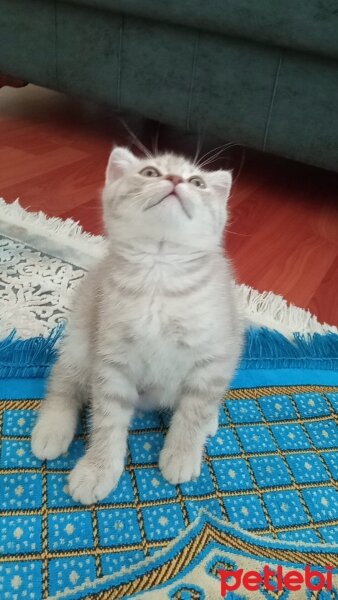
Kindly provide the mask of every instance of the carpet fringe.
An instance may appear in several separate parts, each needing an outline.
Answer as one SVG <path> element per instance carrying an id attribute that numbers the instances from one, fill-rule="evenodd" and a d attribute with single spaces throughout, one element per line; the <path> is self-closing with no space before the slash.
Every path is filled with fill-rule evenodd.
<path id="1" fill-rule="evenodd" d="M 329 370 L 333 370 L 338 369 L 338 335 L 332 332 L 329 332 L 323 335 L 318 333 L 310 334 L 303 334 L 296 332 L 291 340 L 286 337 L 278 331 L 273 331 L 264 327 L 259 328 L 250 328 L 246 333 L 246 340 L 240 366 L 243 369 L 248 368 L 252 369 L 267 368 L 313 368 Z"/>
<path id="2" fill-rule="evenodd" d="M 240 367 L 241 369 L 278 368 L 315 368 L 329 370 L 338 369 L 338 335 L 330 332 L 324 335 L 317 334 L 309 335 L 295 334 L 291 341 L 280 333 L 266 328 L 250 328 L 246 333 L 246 340 Z M 25 340 L 18 339 L 14 331 L 5 339 L 0 342 L 0 379 L 10 378 L 47 377 L 53 364 L 56 360 L 58 344 L 64 331 L 64 326 L 62 325 L 53 330 L 48 338 L 38 337 Z"/>
<path id="3" fill-rule="evenodd" d="M 49 218 L 42 212 L 28 212 L 20 206 L 19 199 L 10 204 L 0 197 L 0 231 L 2 222 L 22 229 L 17 232 L 17 239 L 33 242 L 37 250 L 47 251 L 49 247 L 55 253 L 57 243 L 62 249 L 60 256 L 78 266 L 87 269 L 99 258 L 105 253 L 106 241 L 104 237 L 92 235 L 84 231 L 81 225 L 71 219 Z M 287 302 L 284 298 L 269 291 L 260 292 L 244 284 L 236 284 L 235 288 L 238 299 L 248 323 L 259 327 L 263 326 L 278 331 L 291 340 L 295 331 L 304 334 L 312 334 L 316 333 L 324 335 L 329 332 L 338 333 L 338 328 L 325 323 L 321 324 L 316 317 L 308 311 Z"/>
<path id="4" fill-rule="evenodd" d="M 0 208 L 1 220 L 6 220 L 16 225 L 26 224 L 32 227 L 36 227 L 40 233 L 42 228 L 55 235 L 68 239 L 78 240 L 83 242 L 87 247 L 88 243 L 94 246 L 101 246 L 104 239 L 103 236 L 96 236 L 84 231 L 80 224 L 70 218 L 64 220 L 57 217 L 49 217 L 41 211 L 37 212 L 28 212 L 20 205 L 19 198 L 11 203 L 6 203 L 4 199 L 0 197 Z"/>
<path id="5" fill-rule="evenodd" d="M 53 364 L 57 357 L 57 347 L 64 330 L 64 325 L 60 325 L 52 330 L 50 334 L 47 338 L 42 337 L 35 337 L 23 340 L 16 337 L 15 330 L 0 343 L 0 379 L 17 378 L 43 378 L 47 377 Z"/>
<path id="6" fill-rule="evenodd" d="M 19 198 L 12 203 L 8 203 L 0 197 L 0 229 L 7 233 L 7 225 L 14 231 L 14 237 L 20 241 L 28 243 L 40 251 L 49 251 L 67 260 L 63 253 L 69 254 L 68 260 L 80 267 L 87 269 L 104 254 L 106 246 L 105 237 L 93 235 L 85 231 L 79 223 L 70 218 L 64 220 L 57 217 L 49 217 L 42 212 L 28 212 L 20 205 Z"/>
<path id="7" fill-rule="evenodd" d="M 288 302 L 281 296 L 268 291 L 260 292 L 244 284 L 236 285 L 236 290 L 239 301 L 243 307 L 244 312 L 249 323 L 258 327 L 266 327 L 278 331 L 291 340 L 295 331 L 301 334 L 319 334 L 324 335 L 329 332 L 338 334 L 338 328 L 332 325 L 325 323 L 320 323 L 315 315 L 313 315 L 307 310 L 298 307 Z"/>

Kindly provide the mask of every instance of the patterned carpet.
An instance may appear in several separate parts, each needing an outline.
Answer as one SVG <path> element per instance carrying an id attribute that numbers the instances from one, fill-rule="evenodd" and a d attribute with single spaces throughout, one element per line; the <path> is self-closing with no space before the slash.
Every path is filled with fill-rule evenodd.
<path id="1" fill-rule="evenodd" d="M 121 567 L 134 564 L 164 547 L 193 521 L 201 508 L 205 508 L 213 515 L 257 534 L 281 540 L 304 541 L 311 544 L 338 543 L 338 429 L 335 421 L 338 405 L 338 386 L 301 385 L 295 386 L 236 388 L 229 391 L 220 414 L 220 427 L 217 434 L 208 444 L 201 477 L 195 482 L 174 487 L 163 479 L 157 466 L 159 451 L 163 444 L 167 418 L 154 413 L 136 416 L 128 440 L 128 459 L 125 472 L 117 489 L 101 504 L 90 508 L 76 505 L 67 493 L 67 474 L 84 451 L 86 416 L 67 455 L 55 460 L 42 463 L 30 453 L 30 436 L 38 403 L 37 399 L 4 399 L 0 402 L 1 438 L 0 489 L 2 566 L 0 570 L 0 590 L 5 598 L 15 599 L 14 592 L 24 589 L 29 590 L 29 600 L 37 600 L 102 576 L 117 572 Z"/>
<path id="2" fill-rule="evenodd" d="M 48 337 L 34 337 L 48 334 L 65 316 L 69 292 L 84 271 L 61 258 L 52 257 L 2 235 L 0 245 L 4 276 L 0 278 L 1 324 L 4 339 L 20 314 L 20 336 L 32 330 L 28 340 L 21 341 L 10 336 L 0 342 L 0 600 L 39 600 L 57 596 L 73 600 L 84 598 L 132 598 L 144 589 L 142 599 L 213 600 L 220 597 L 220 582 L 217 570 L 227 564 L 261 569 L 264 561 L 286 561 L 289 568 L 306 560 L 312 565 L 338 565 L 338 336 L 334 333 L 315 335 L 309 340 L 297 335 L 292 343 L 273 331 L 265 329 L 250 330 L 240 368 L 222 406 L 219 431 L 208 443 L 201 477 L 195 482 L 175 487 L 164 481 L 157 466 L 169 415 L 151 414 L 135 416 L 129 436 L 126 469 L 117 489 L 103 502 L 90 508 L 76 505 L 68 494 L 67 475 L 83 452 L 86 439 L 87 419 L 85 415 L 67 455 L 53 461 L 41 462 L 31 454 L 30 437 L 40 399 L 44 397 L 46 379 L 55 355 L 55 345 L 61 332 L 57 329 Z M 338 600 L 338 591 L 291 594 L 261 590 L 248 598 L 275 600 Z M 246 597 L 242 590 L 227 593 L 227 598 L 240 600 Z M 40 266 L 35 268 L 33 279 L 30 268 L 38 261 Z M 207 510 L 209 516 L 200 516 L 201 509 Z M 45 277 L 39 275 L 42 266 Z"/>
<path id="3" fill-rule="evenodd" d="M 202 510 L 199 516 L 174 542 L 169 544 L 166 550 L 158 552 L 154 557 L 121 571 L 114 576 L 98 579 L 94 582 L 81 585 L 74 591 L 66 592 L 57 597 L 72 600 L 119 600 L 123 598 L 149 600 L 218 600 L 226 594 L 227 600 L 338 600 L 338 563 L 337 546 L 330 544 L 295 545 L 289 542 L 283 542 L 259 538 L 220 520 Z M 250 591 L 245 592 L 247 584 L 245 582 L 246 575 L 251 577 Z M 262 585 L 253 587 L 252 576 L 261 581 Z M 301 583 L 295 586 L 294 574 Z M 240 589 L 240 595 L 230 590 Z M 223 591 L 220 582 L 220 573 L 222 573 L 222 581 Z M 289 579 L 293 577 L 293 585 Z"/>

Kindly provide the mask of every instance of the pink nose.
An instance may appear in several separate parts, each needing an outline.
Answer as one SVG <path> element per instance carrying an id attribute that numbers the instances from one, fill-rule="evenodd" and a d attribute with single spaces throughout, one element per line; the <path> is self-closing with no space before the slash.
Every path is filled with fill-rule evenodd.
<path id="1" fill-rule="evenodd" d="M 178 184 L 183 182 L 183 178 L 179 176 L 175 175 L 168 175 L 164 178 L 170 181 L 174 184 L 174 186 L 178 185 Z"/>

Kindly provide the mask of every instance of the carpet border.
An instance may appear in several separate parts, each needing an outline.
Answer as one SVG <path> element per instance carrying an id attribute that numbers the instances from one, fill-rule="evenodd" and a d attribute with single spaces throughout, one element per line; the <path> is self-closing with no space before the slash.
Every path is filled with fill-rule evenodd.
<path id="1" fill-rule="evenodd" d="M 293 374 L 291 383 L 295 383 L 297 376 L 299 385 L 322 383 L 325 374 L 325 383 L 334 385 L 338 378 L 338 334 L 329 332 L 324 335 L 316 334 L 305 336 L 295 333 L 292 340 L 288 339 L 279 332 L 262 328 L 251 328 L 246 331 L 246 337 L 240 364 L 233 381 L 231 387 L 249 387 L 250 376 L 254 377 L 253 369 L 260 374 L 260 388 L 262 384 L 262 376 L 264 371 L 268 372 L 267 385 L 280 385 L 284 369 Z M 17 338 L 14 331 L 0 343 L 0 380 L 39 378 L 47 377 L 53 364 L 57 358 L 58 344 L 64 332 L 64 327 L 60 326 L 52 330 L 48 338 L 38 337 L 22 340 Z M 275 375 L 271 382 L 271 373 Z M 258 383 L 252 382 L 252 387 Z"/>
<path id="2" fill-rule="evenodd" d="M 180 555 L 186 558 L 187 553 L 194 556 L 193 562 L 200 560 L 210 541 L 218 541 L 218 543 L 232 545 L 232 551 L 244 550 L 261 559 L 261 554 L 251 552 L 257 548 L 269 562 L 291 562 L 296 565 L 310 564 L 325 567 L 329 564 L 334 567 L 334 574 L 338 573 L 338 544 L 308 544 L 301 542 L 292 542 L 275 540 L 257 536 L 234 525 L 221 520 L 202 509 L 194 522 L 167 546 L 152 556 L 114 574 L 99 578 L 92 582 L 83 584 L 77 588 L 59 593 L 55 596 L 49 598 L 49 600 L 65 599 L 80 600 L 116 600 L 129 597 L 124 594 L 126 590 L 135 591 L 135 581 L 138 581 L 137 593 L 144 593 L 148 590 L 146 586 L 151 584 L 151 591 L 160 586 L 168 585 L 168 581 L 164 577 L 172 572 L 166 568 L 168 563 Z M 183 561 L 176 558 L 176 570 Z M 115 593 L 110 589 L 113 584 L 115 588 Z M 179 572 L 180 577 L 184 574 L 184 570 Z M 191 566 L 187 564 L 185 571 Z"/>

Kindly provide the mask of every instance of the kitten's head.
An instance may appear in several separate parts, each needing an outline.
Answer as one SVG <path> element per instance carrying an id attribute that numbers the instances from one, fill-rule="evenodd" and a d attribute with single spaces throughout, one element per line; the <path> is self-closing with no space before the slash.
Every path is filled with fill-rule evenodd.
<path id="1" fill-rule="evenodd" d="M 158 242 L 172 242 L 200 248 L 211 248 L 220 244 L 227 217 L 226 205 L 230 190 L 232 178 L 229 171 L 204 171 L 183 157 L 168 153 L 149 158 L 138 158 L 126 148 L 116 147 L 111 153 L 106 172 L 106 179 L 103 194 L 104 219 L 108 234 L 116 241 L 128 241 L 143 238 Z"/>

